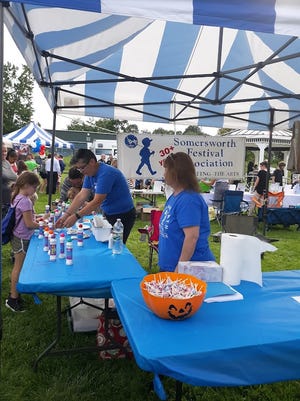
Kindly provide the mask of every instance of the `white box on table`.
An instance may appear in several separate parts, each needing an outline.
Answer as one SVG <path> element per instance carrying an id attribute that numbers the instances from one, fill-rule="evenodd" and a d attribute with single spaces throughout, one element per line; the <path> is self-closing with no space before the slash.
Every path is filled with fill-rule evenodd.
<path id="1" fill-rule="evenodd" d="M 101 242 L 105 242 L 109 240 L 109 237 L 111 233 L 112 227 L 111 225 L 103 227 L 95 227 L 92 223 L 92 232 L 96 240 Z"/>
<path id="2" fill-rule="evenodd" d="M 178 262 L 178 272 L 181 273 L 193 275 L 201 280 L 208 282 L 222 282 L 223 278 L 223 269 L 217 262 L 213 261 L 189 261 L 185 262 Z"/>

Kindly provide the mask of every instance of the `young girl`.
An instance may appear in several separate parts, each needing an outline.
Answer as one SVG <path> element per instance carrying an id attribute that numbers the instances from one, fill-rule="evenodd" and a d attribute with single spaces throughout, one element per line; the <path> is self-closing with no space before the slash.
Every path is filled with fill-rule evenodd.
<path id="1" fill-rule="evenodd" d="M 29 244 L 30 239 L 34 232 L 40 225 L 34 219 L 33 205 L 31 199 L 31 198 L 35 193 L 39 184 L 39 178 L 34 172 L 24 171 L 18 178 L 15 184 L 12 196 L 12 205 L 16 207 L 15 211 L 16 219 L 16 224 L 13 232 L 13 236 L 11 242 L 15 259 L 13 269 L 11 275 L 11 284 L 10 293 L 6 301 L 6 306 L 14 312 L 20 312 L 24 311 L 23 301 L 17 291 L 16 287 L 19 277 Z"/>

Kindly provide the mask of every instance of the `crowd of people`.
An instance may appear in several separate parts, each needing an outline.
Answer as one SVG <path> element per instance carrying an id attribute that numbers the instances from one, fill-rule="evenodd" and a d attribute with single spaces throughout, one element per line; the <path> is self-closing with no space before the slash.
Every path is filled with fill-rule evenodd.
<path id="1" fill-rule="evenodd" d="M 29 152 L 28 154 L 20 153 L 16 150 L 12 148 L 8 148 L 7 144 L 3 143 L 2 146 L 2 170 L 3 174 L 2 197 L 2 216 L 5 215 L 9 207 L 13 186 L 19 176 L 25 171 L 30 171 L 36 174 L 39 179 L 39 184 L 36 190 L 41 193 L 45 192 L 55 194 L 59 189 L 61 176 L 65 168 L 64 158 L 63 155 L 55 154 L 53 160 L 53 180 L 51 189 L 50 187 L 51 155 L 50 153 L 46 158 L 46 154 L 35 156 Z"/>

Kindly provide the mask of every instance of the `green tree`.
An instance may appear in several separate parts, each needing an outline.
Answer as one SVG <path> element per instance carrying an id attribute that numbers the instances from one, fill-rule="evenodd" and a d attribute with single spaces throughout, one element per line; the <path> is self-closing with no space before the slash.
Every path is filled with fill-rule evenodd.
<path id="1" fill-rule="evenodd" d="M 183 135 L 205 135 L 205 134 L 201 129 L 199 126 L 193 126 L 191 125 L 187 127 L 183 133 Z"/>
<path id="2" fill-rule="evenodd" d="M 233 132 L 233 129 L 227 128 L 220 128 L 218 131 L 218 135 L 221 135 L 219 136 L 225 135 L 231 132 L 232 130 Z"/>
<path id="3" fill-rule="evenodd" d="M 3 129 L 4 135 L 18 129 L 27 124 L 31 121 L 33 113 L 33 95 L 34 79 L 29 68 L 27 66 L 23 65 L 20 72 L 18 67 L 9 62 L 4 64 L 3 73 Z"/>
<path id="4" fill-rule="evenodd" d="M 70 130 L 84 131 L 95 132 L 100 132 L 102 131 L 114 133 L 125 133 L 129 132 L 138 133 L 138 128 L 136 124 L 129 124 L 127 120 L 121 121 L 122 120 L 106 119 L 97 119 L 91 118 L 86 121 L 87 122 L 83 121 L 79 118 L 73 119 L 67 128 Z"/>
<path id="5" fill-rule="evenodd" d="M 167 130 L 163 128 L 159 127 L 160 128 L 156 128 L 153 132 L 153 134 L 164 135 L 174 135 L 174 131 L 172 130 Z"/>

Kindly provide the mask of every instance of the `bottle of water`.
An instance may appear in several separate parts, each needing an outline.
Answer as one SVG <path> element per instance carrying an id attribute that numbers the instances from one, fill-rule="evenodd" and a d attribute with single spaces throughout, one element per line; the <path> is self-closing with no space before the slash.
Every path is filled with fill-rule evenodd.
<path id="1" fill-rule="evenodd" d="M 119 220 L 119 217 L 113 227 L 112 232 L 112 237 L 113 235 L 112 242 L 112 253 L 115 254 L 121 254 L 123 249 L 123 230 L 124 228 L 120 218 Z"/>

